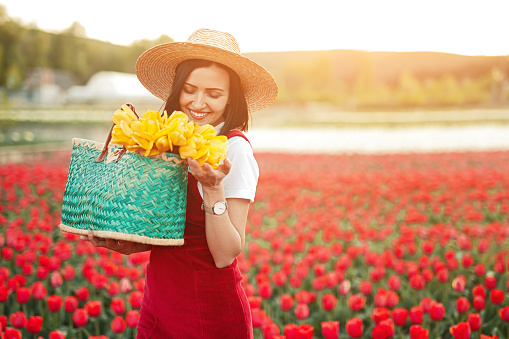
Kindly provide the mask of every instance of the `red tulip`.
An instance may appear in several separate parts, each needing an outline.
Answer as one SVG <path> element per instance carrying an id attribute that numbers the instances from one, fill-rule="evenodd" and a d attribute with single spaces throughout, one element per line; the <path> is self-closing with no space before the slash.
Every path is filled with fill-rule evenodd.
<path id="1" fill-rule="evenodd" d="M 65 280 L 72 280 L 74 279 L 76 275 L 74 267 L 71 265 L 66 265 L 62 270 L 62 275 Z"/>
<path id="2" fill-rule="evenodd" d="M 486 268 L 484 264 L 480 263 L 479 263 L 474 266 L 474 274 L 480 277 L 484 276 L 486 273 Z"/>
<path id="3" fill-rule="evenodd" d="M 65 311 L 69 313 L 72 312 L 74 312 L 77 308 L 79 303 L 77 298 L 73 296 L 68 296 L 64 298 Z"/>
<path id="4" fill-rule="evenodd" d="M 66 336 L 61 331 L 55 330 L 50 332 L 49 333 L 49 339 L 66 339 Z"/>
<path id="5" fill-rule="evenodd" d="M 12 313 L 9 317 L 9 321 L 13 327 L 14 326 L 16 328 L 23 328 L 25 325 L 27 321 L 27 318 L 25 314 L 21 311 L 19 311 Z"/>
<path id="6" fill-rule="evenodd" d="M 26 287 L 18 287 L 16 290 L 16 294 L 17 302 L 20 304 L 26 304 L 30 299 L 30 290 Z"/>
<path id="7" fill-rule="evenodd" d="M 73 314 L 73 320 L 74 324 L 78 327 L 82 327 L 87 325 L 88 321 L 89 315 L 86 309 L 82 308 L 79 308 L 75 310 Z"/>
<path id="8" fill-rule="evenodd" d="M 464 291 L 466 284 L 466 279 L 464 275 L 460 275 L 455 278 L 454 279 L 452 283 L 452 288 L 456 291 L 460 292 Z"/>
<path id="9" fill-rule="evenodd" d="M 363 334 L 363 326 L 361 318 L 356 317 L 356 318 L 349 319 L 346 324 L 345 328 L 348 335 L 353 338 L 360 338 Z"/>
<path id="10" fill-rule="evenodd" d="M 479 331 L 481 328 L 482 323 L 482 319 L 479 313 L 470 313 L 468 316 L 467 321 L 472 331 Z"/>
<path id="11" fill-rule="evenodd" d="M 300 325 L 297 330 L 298 336 L 297 338 L 300 339 L 313 339 L 314 333 L 314 327 L 308 324 L 302 324 L 304 325 Z"/>
<path id="12" fill-rule="evenodd" d="M 449 279 L 449 272 L 447 268 L 443 268 L 439 270 L 436 273 L 437 280 L 442 283 L 444 283 L 448 281 Z"/>
<path id="13" fill-rule="evenodd" d="M 111 322 L 110 325 L 110 327 L 114 333 L 122 333 L 125 331 L 127 324 L 126 326 L 126 322 L 123 317 L 119 316 L 115 316 Z"/>
<path id="14" fill-rule="evenodd" d="M 132 308 L 140 308 L 141 306 L 142 299 L 143 295 L 143 292 L 139 291 L 134 291 L 129 294 L 128 300 L 131 305 Z"/>
<path id="15" fill-rule="evenodd" d="M 394 275 L 392 276 L 390 276 L 387 281 L 388 288 L 394 291 L 398 291 L 401 286 L 401 280 L 398 276 Z"/>
<path id="16" fill-rule="evenodd" d="M 354 294 L 356 295 L 351 295 L 348 299 L 347 303 L 349 308 L 354 311 L 358 311 L 362 309 L 365 306 L 366 300 L 361 294 Z"/>
<path id="17" fill-rule="evenodd" d="M 37 281 L 32 284 L 32 294 L 35 300 L 41 300 L 45 299 L 47 295 L 47 291 L 43 283 L 39 281 Z"/>
<path id="18" fill-rule="evenodd" d="M 428 256 L 432 254 L 433 250 L 434 250 L 435 244 L 434 242 L 429 240 L 426 240 L 421 243 L 421 249 L 424 254 L 428 255 Z"/>
<path id="19" fill-rule="evenodd" d="M 282 294 L 279 300 L 279 303 L 281 310 L 286 311 L 287 311 L 293 308 L 295 304 L 295 300 L 294 299 L 291 295 L 287 294 Z"/>
<path id="20" fill-rule="evenodd" d="M 18 329 L 6 328 L 5 331 L 5 339 L 22 339 L 22 332 L 19 330 Z"/>
<path id="21" fill-rule="evenodd" d="M 298 303 L 294 311 L 296 318 L 300 320 L 307 319 L 309 316 L 310 310 L 307 304 L 302 303 Z"/>
<path id="22" fill-rule="evenodd" d="M 126 308 L 124 299 L 122 298 L 113 298 L 110 304 L 110 308 L 115 314 L 120 315 L 124 314 L 126 312 Z"/>
<path id="23" fill-rule="evenodd" d="M 251 309 L 254 308 L 260 308 L 262 303 L 262 298 L 258 296 L 249 296 L 248 299 L 249 304 Z"/>
<path id="24" fill-rule="evenodd" d="M 491 276 L 486 276 L 485 279 L 485 285 L 487 289 L 491 290 L 495 288 L 497 283 L 496 278 L 497 277 Z"/>
<path id="25" fill-rule="evenodd" d="M 409 313 L 409 317 L 412 323 L 415 324 L 421 324 L 423 320 L 423 308 L 420 306 L 412 306 Z"/>
<path id="26" fill-rule="evenodd" d="M 339 284 L 338 289 L 338 294 L 341 295 L 346 295 L 350 293 L 351 286 L 350 281 L 345 279 Z"/>
<path id="27" fill-rule="evenodd" d="M 50 281 L 51 286 L 53 287 L 57 287 L 62 285 L 63 283 L 63 279 L 61 274 L 57 271 L 53 271 L 51 274 Z"/>
<path id="28" fill-rule="evenodd" d="M 397 326 L 404 326 L 406 323 L 408 314 L 408 310 L 404 308 L 394 308 L 396 309 L 392 310 L 391 315 L 394 322 Z"/>
<path id="29" fill-rule="evenodd" d="M 423 297 L 420 302 L 419 304 L 422 308 L 424 313 L 429 313 L 431 306 L 432 301 L 430 297 Z"/>
<path id="30" fill-rule="evenodd" d="M 491 336 L 482 334 L 480 335 L 480 339 L 498 339 L 500 338 L 496 335 Z"/>
<path id="31" fill-rule="evenodd" d="M 367 280 L 365 280 L 360 283 L 358 287 L 360 292 L 365 295 L 370 295 L 372 292 L 373 287 L 371 281 Z"/>
<path id="32" fill-rule="evenodd" d="M 57 295 L 52 295 L 47 298 L 48 309 L 52 312 L 54 313 L 59 311 L 63 304 L 63 300 L 61 296 Z"/>
<path id="33" fill-rule="evenodd" d="M 472 294 L 475 296 L 483 296 L 481 297 L 486 298 L 486 290 L 484 286 L 482 285 L 477 285 L 472 288 Z"/>
<path id="34" fill-rule="evenodd" d="M 499 289 L 493 288 L 491 291 L 490 299 L 491 303 L 498 305 L 502 304 L 504 300 L 505 295 L 503 291 Z"/>
<path id="35" fill-rule="evenodd" d="M 128 311 L 125 318 L 127 326 L 133 328 L 137 326 L 139 320 L 140 314 L 139 316 L 139 311 L 135 310 L 130 310 L 132 311 Z"/>
<path id="36" fill-rule="evenodd" d="M 321 326 L 322 334 L 325 339 L 337 339 L 339 338 L 340 328 L 340 322 L 338 321 L 323 321 L 325 322 L 321 322 Z"/>
<path id="37" fill-rule="evenodd" d="M 499 309 L 499 314 L 500 318 L 504 321 L 509 322 L 509 306 L 502 307 L 504 308 Z"/>
<path id="38" fill-rule="evenodd" d="M 429 314 L 431 319 L 435 321 L 441 321 L 445 314 L 445 307 L 442 303 L 436 302 L 432 302 L 431 305 Z"/>
<path id="39" fill-rule="evenodd" d="M 484 309 L 485 307 L 485 298 L 481 296 L 479 296 L 475 295 L 473 301 L 473 307 L 478 311 L 480 311 Z"/>
<path id="40" fill-rule="evenodd" d="M 456 309 L 459 313 L 463 313 L 467 312 L 470 307 L 470 303 L 468 299 L 465 297 L 461 297 L 457 299 L 456 304 Z"/>
<path id="41" fill-rule="evenodd" d="M 280 287 L 285 285 L 288 279 L 286 274 L 282 271 L 277 271 L 279 272 L 275 272 L 272 276 L 272 281 L 276 287 L 277 286 Z"/>
<path id="42" fill-rule="evenodd" d="M 328 293 L 329 294 L 324 294 L 322 298 L 322 306 L 325 311 L 332 311 L 336 306 L 337 302 L 337 298 L 332 294 Z"/>
<path id="43" fill-rule="evenodd" d="M 464 322 L 460 322 L 460 323 L 450 327 L 450 332 L 454 339 L 468 339 L 470 338 L 471 330 L 468 323 Z"/>
<path id="44" fill-rule="evenodd" d="M 283 332 L 287 339 L 297 339 L 298 337 L 298 328 L 299 326 L 295 324 L 288 324 L 284 326 Z"/>
<path id="45" fill-rule="evenodd" d="M 411 287 L 416 290 L 420 290 L 424 289 L 425 285 L 425 281 L 422 275 L 418 274 L 415 274 L 410 277 L 409 282 Z"/>
<path id="46" fill-rule="evenodd" d="M 266 316 L 266 315 L 265 311 L 258 308 L 255 308 L 251 310 L 252 320 L 253 327 L 261 327 L 264 319 Z"/>
<path id="47" fill-rule="evenodd" d="M 429 331 L 430 330 L 421 327 L 421 325 L 411 325 L 409 330 L 410 338 L 411 339 L 428 339 Z"/>
<path id="48" fill-rule="evenodd" d="M 7 288 L 8 287 L 4 285 L 0 285 L 0 302 L 2 303 L 6 302 L 8 298 L 9 292 Z"/>
<path id="49" fill-rule="evenodd" d="M 371 316 L 371 318 L 377 325 L 382 321 L 389 318 L 391 314 L 391 311 L 387 308 L 381 307 L 377 307 L 372 311 Z"/>
<path id="50" fill-rule="evenodd" d="M 311 297 L 309 292 L 305 290 L 301 290 L 296 293 L 295 294 L 295 299 L 297 302 L 298 303 L 305 303 L 307 304 L 311 302 Z"/>
<path id="51" fill-rule="evenodd" d="M 271 322 L 266 324 L 265 323 L 262 327 L 263 337 L 265 339 L 271 339 L 275 336 L 279 334 L 280 334 L 280 330 L 276 323 Z"/>
<path id="52" fill-rule="evenodd" d="M 272 285 L 269 283 L 271 282 L 264 281 L 258 284 L 258 293 L 262 298 L 267 299 L 271 297 L 272 295 Z"/>
<path id="53" fill-rule="evenodd" d="M 467 268 L 473 265 L 474 261 L 474 259 L 470 253 L 465 253 L 462 258 L 462 266 L 466 268 Z"/>
<path id="54" fill-rule="evenodd" d="M 79 287 L 74 291 L 77 297 L 80 301 L 84 301 L 88 300 L 90 294 L 88 288 L 86 287 Z"/>
<path id="55" fill-rule="evenodd" d="M 378 328 L 382 330 L 384 334 L 384 337 L 380 336 L 380 338 L 390 338 L 394 336 L 395 332 L 395 327 L 393 322 L 392 319 L 388 318 L 388 319 L 383 320 L 378 324 L 374 327 L 377 328 Z"/>
<path id="56" fill-rule="evenodd" d="M 386 299 L 385 306 L 391 308 L 395 307 L 398 304 L 399 300 L 399 295 L 394 291 L 390 290 L 386 292 Z"/>
<path id="57" fill-rule="evenodd" d="M 35 334 L 40 332 L 42 328 L 43 318 L 40 316 L 32 316 L 30 317 L 29 317 L 27 322 L 26 324 L 26 328 L 30 333 Z"/>
<path id="58" fill-rule="evenodd" d="M 86 309 L 88 314 L 92 317 L 99 317 L 102 311 L 102 305 L 100 301 L 98 300 L 90 300 L 92 301 L 88 301 L 85 305 L 85 309 Z"/>

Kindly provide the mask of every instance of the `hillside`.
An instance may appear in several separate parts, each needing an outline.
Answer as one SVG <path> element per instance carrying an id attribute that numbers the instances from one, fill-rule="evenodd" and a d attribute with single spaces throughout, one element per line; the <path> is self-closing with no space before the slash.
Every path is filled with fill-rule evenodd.
<path id="1" fill-rule="evenodd" d="M 289 62 L 306 64 L 319 63 L 330 63 L 334 74 L 334 78 L 353 83 L 362 69 L 367 69 L 371 72 L 374 82 L 378 83 L 395 84 L 401 72 L 408 72 L 421 79 L 429 77 L 436 78 L 446 73 L 458 78 L 476 78 L 489 73 L 496 67 L 509 76 L 509 56 L 469 56 L 436 52 L 373 52 L 350 50 L 327 50 L 321 51 L 270 52 L 264 53 L 246 53 L 246 55 L 265 67 L 276 75 L 282 74 Z"/>

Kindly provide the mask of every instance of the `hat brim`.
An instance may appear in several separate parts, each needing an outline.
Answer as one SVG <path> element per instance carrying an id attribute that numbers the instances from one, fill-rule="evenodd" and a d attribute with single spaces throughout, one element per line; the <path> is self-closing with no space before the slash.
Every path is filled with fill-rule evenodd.
<path id="1" fill-rule="evenodd" d="M 222 64 L 230 68 L 238 74 L 250 113 L 263 109 L 272 103 L 277 96 L 278 90 L 276 82 L 270 73 L 260 65 L 248 58 L 236 53 L 212 46 L 185 42 L 173 42 L 155 46 L 142 53 L 136 63 L 136 73 L 139 80 L 151 93 L 166 102 L 171 91 L 176 68 L 182 61 L 190 59 L 204 59 Z"/>

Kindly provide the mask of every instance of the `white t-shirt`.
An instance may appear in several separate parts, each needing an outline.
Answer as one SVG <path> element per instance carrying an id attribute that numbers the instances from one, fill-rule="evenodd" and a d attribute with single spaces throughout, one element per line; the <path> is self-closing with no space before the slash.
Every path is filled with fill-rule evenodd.
<path id="1" fill-rule="evenodd" d="M 259 174 L 259 169 L 250 144 L 247 140 L 240 136 L 236 136 L 228 139 L 227 143 L 228 149 L 227 154 L 227 158 L 231 161 L 232 165 L 230 172 L 223 180 L 223 184 L 225 193 L 225 198 L 236 198 L 249 199 L 251 203 L 254 201 Z M 202 187 L 198 181 L 198 188 L 201 195 L 203 198 Z M 221 124 L 215 127 L 219 131 L 222 126 Z"/>

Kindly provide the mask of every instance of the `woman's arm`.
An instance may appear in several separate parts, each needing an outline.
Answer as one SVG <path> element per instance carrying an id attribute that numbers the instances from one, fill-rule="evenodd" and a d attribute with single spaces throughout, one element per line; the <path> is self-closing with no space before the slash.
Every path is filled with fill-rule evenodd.
<path id="1" fill-rule="evenodd" d="M 80 236 L 80 239 L 90 241 L 94 246 L 99 247 L 104 247 L 122 254 L 128 255 L 134 253 L 148 251 L 152 249 L 152 245 L 133 242 L 121 240 L 118 241 L 114 239 L 108 239 L 96 237 L 93 236 L 92 231 L 89 231 L 87 235 Z"/>
<path id="2" fill-rule="evenodd" d="M 214 215 L 209 213 L 205 213 L 205 225 L 207 242 L 217 268 L 223 268 L 229 266 L 235 258 L 243 249 L 245 242 L 245 228 L 250 201 L 247 199 L 227 199 L 228 209 L 223 215 Z M 226 201 L 222 181 L 229 172 L 232 165 L 228 159 L 216 171 L 205 162 L 203 170 L 196 161 L 192 159 L 188 159 L 189 167 L 192 173 L 195 177 L 201 183 L 203 191 L 203 200 L 205 205 L 210 206 L 214 205 L 218 201 Z"/>

